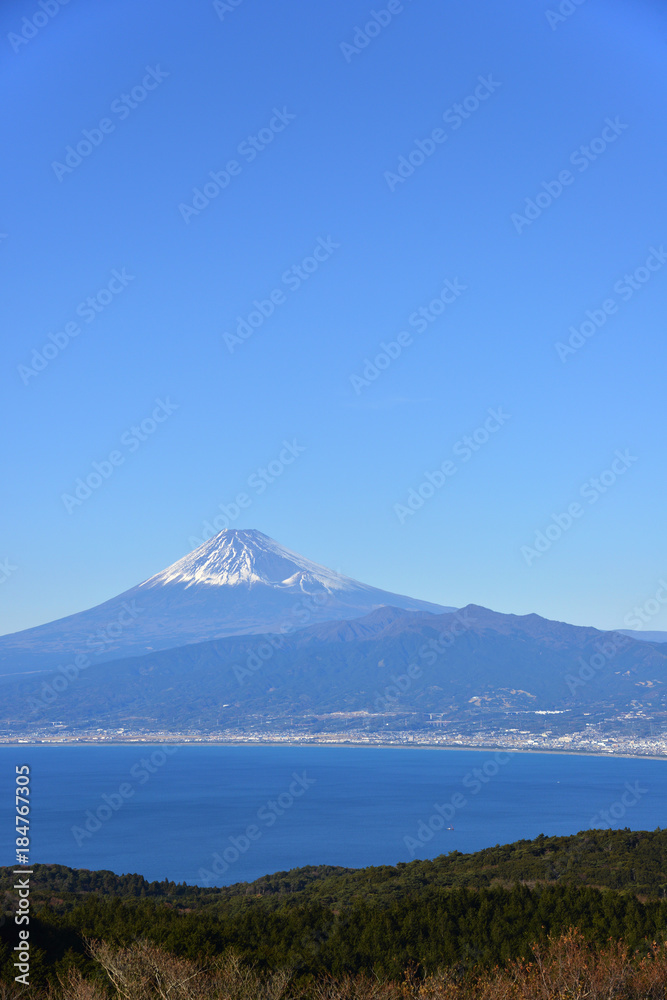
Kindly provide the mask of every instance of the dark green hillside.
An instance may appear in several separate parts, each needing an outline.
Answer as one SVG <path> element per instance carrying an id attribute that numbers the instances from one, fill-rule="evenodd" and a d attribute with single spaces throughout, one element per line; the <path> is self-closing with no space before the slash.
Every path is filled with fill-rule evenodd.
<path id="1" fill-rule="evenodd" d="M 36 974 L 46 980 L 49 971 L 75 965 L 88 972 L 93 968 L 84 943 L 86 939 L 100 939 L 120 948 L 144 939 L 184 959 L 212 958 L 230 948 L 259 969 L 273 970 L 289 966 L 297 976 L 375 972 L 396 979 L 410 966 L 425 976 L 444 966 L 489 967 L 529 955 L 531 944 L 576 927 L 596 949 L 612 938 L 641 951 L 648 940 L 667 941 L 667 831 L 638 832 L 622 831 L 589 831 L 572 837 L 538 838 L 464 855 L 457 852 L 433 860 L 365 869 L 303 868 L 224 888 L 202 888 L 167 882 L 148 882 L 139 876 L 75 870 L 56 865 L 35 865 L 31 881 L 33 914 L 31 926 Z M 13 875 L 6 867 L 0 874 L 7 917 L 1 930 L 0 967 L 6 980 L 11 970 L 11 946 L 17 931 L 11 918 Z"/>
<path id="2" fill-rule="evenodd" d="M 311 866 L 264 876 L 255 881 L 213 889 L 166 881 L 150 883 L 138 874 L 118 875 L 111 872 L 79 870 L 57 865 L 35 865 L 32 880 L 32 898 L 47 899 L 55 895 L 69 905 L 89 893 L 124 899 L 150 898 L 182 906 L 242 908 L 249 900 L 271 908 L 288 903 L 292 905 L 315 902 L 333 906 L 348 905 L 358 898 L 382 904 L 429 889 L 509 887 L 518 882 L 531 885 L 589 886 L 622 891 L 641 896 L 660 898 L 667 897 L 667 831 L 589 830 L 570 837 L 538 837 L 463 855 L 457 851 L 428 860 L 359 869 L 324 866 Z M 12 881 L 11 869 L 0 867 L 0 890 L 8 890 Z"/>

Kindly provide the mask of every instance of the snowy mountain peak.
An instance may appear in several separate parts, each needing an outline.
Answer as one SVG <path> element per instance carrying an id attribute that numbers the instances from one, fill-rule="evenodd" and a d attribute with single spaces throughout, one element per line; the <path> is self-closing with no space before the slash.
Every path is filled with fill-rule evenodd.
<path id="1" fill-rule="evenodd" d="M 145 582 L 141 587 L 151 587 L 176 583 L 189 587 L 199 585 L 214 587 L 241 586 L 251 587 L 258 584 L 278 588 L 300 589 L 307 592 L 324 588 L 328 592 L 345 589 L 352 582 L 348 578 L 292 552 L 258 530 L 227 529 L 220 532 L 187 555 Z"/>
<path id="2" fill-rule="evenodd" d="M 226 636 L 255 634 L 297 629 L 320 622 L 359 618 L 382 606 L 440 614 L 450 609 L 371 587 L 318 564 L 286 548 L 258 530 L 224 530 L 164 570 L 104 603 L 51 623 L 0 638 L 0 674 L 58 666 L 64 656 L 93 651 L 100 661 L 204 642 Z"/>

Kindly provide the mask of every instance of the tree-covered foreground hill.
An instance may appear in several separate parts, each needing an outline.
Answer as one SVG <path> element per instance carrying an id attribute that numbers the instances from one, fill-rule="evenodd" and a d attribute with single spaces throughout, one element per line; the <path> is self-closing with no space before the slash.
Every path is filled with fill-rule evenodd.
<path id="1" fill-rule="evenodd" d="M 667 942 L 667 832 L 593 831 L 560 838 L 539 837 L 466 855 L 457 852 L 427 861 L 356 870 L 330 867 L 298 869 L 223 888 L 204 888 L 166 882 L 147 882 L 139 876 L 75 870 L 57 865 L 35 865 L 31 881 L 31 981 L 36 989 L 66 979 L 73 968 L 105 990 L 111 981 L 100 956 L 103 949 L 107 961 L 140 962 L 150 948 L 174 961 L 212 970 L 222 955 L 260 978 L 280 974 L 288 995 L 356 995 L 313 993 L 315 979 L 368 976 L 399 983 L 408 969 L 422 990 L 427 979 L 445 971 L 462 982 L 496 969 L 496 978 L 518 960 L 534 961 L 537 952 L 575 928 L 579 935 L 551 947 L 572 947 L 581 960 L 587 946 L 596 962 L 610 941 L 621 943 L 618 961 L 658 961 L 652 943 Z M 0 969 L 5 982 L 13 981 L 12 952 L 16 936 L 12 869 L 0 869 L 6 919 L 1 929 Z M 223 997 L 229 994 L 211 992 L 191 995 Z"/>

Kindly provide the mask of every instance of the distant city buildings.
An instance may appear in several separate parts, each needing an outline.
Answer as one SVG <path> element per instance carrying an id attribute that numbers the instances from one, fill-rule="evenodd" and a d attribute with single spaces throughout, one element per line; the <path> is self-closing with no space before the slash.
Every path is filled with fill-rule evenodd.
<path id="1" fill-rule="evenodd" d="M 137 743 L 248 744 L 335 745 L 340 744 L 364 746 L 412 746 L 469 749 L 499 748 L 506 750 L 622 755 L 644 757 L 667 757 L 667 734 L 657 733 L 643 736 L 611 734 L 598 731 L 596 726 L 564 734 L 513 729 L 479 728 L 474 732 L 458 731 L 453 727 L 444 732 L 440 726 L 426 730 L 372 731 L 361 729 L 346 729 L 341 731 L 319 732 L 262 726 L 201 731 L 193 728 L 180 731 L 136 731 L 126 728 L 75 730 L 64 724 L 55 724 L 29 732 L 4 730 L 0 735 L 0 745 L 82 743 L 91 744 Z"/>

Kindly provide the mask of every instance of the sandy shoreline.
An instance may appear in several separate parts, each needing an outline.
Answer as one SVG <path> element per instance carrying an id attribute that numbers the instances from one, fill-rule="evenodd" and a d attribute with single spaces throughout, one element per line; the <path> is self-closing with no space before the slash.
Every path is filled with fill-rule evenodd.
<path id="1" fill-rule="evenodd" d="M 206 740 L 150 739 L 145 740 L 131 739 L 132 740 L 94 741 L 46 741 L 37 743 L 21 742 L 0 744 L 0 748 L 25 749 L 29 750 L 42 747 L 90 748 L 91 746 L 120 747 L 158 747 L 166 743 L 180 747 L 229 747 L 306 748 L 369 749 L 474 751 L 482 753 L 534 754 L 582 757 L 594 757 L 610 759 L 667 760 L 667 755 L 638 754 L 581 750 L 573 750 L 542 748 L 511 748 L 491 744 L 483 746 L 473 745 L 412 744 L 378 743 L 371 744 L 363 742 L 357 743 L 350 741 L 341 742 L 325 741 L 320 742 L 284 741 L 249 741 L 239 742 L 220 740 Z"/>

